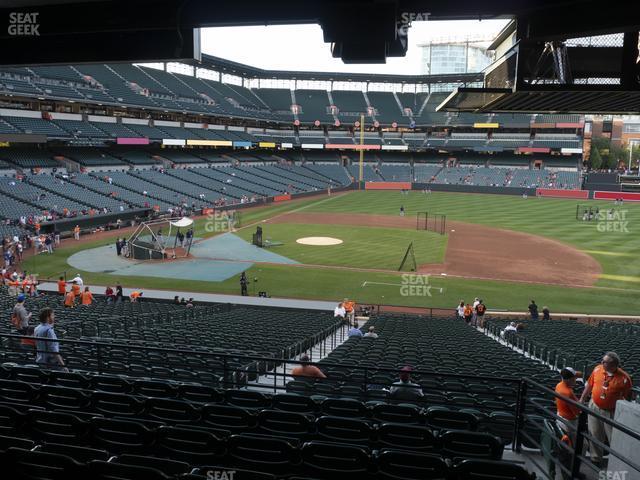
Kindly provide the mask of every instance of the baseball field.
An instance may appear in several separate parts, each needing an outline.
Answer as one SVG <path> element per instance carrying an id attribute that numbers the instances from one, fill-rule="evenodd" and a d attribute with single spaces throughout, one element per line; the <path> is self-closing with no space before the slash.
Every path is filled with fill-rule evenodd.
<path id="1" fill-rule="evenodd" d="M 453 308 L 462 299 L 469 301 L 480 296 L 490 308 L 524 310 L 531 299 L 555 312 L 634 314 L 640 310 L 638 291 L 640 284 L 640 206 L 631 204 L 614 206 L 613 202 L 593 201 L 581 204 L 600 210 L 600 215 L 589 221 L 576 218 L 576 200 L 474 194 L 383 191 L 355 191 L 331 196 L 320 196 L 243 210 L 241 227 L 232 233 L 211 226 L 216 218 L 198 218 L 195 229 L 196 243 L 224 234 L 234 236 L 238 242 L 250 242 L 257 225 L 274 245 L 264 249 L 286 259 L 289 263 L 248 260 L 242 266 L 260 290 L 272 296 L 332 300 L 350 297 L 361 303 Z M 70 265 L 67 260 L 76 253 L 114 243 L 115 235 L 106 233 L 86 236 L 79 243 L 69 239 L 51 255 L 40 254 L 27 259 L 25 268 L 43 278 L 55 278 L 63 272 L 80 272 L 88 285 L 111 285 L 118 282 L 128 287 L 239 294 L 237 275 L 216 282 L 193 278 L 174 278 L 170 275 L 148 276 L 120 276 L 107 272 L 86 271 Z M 417 229 L 417 212 L 446 215 L 445 234 Z M 298 240 L 308 238 L 324 238 L 312 246 Z M 412 246 L 402 271 L 398 267 Z M 180 262 L 198 261 L 183 258 Z"/>

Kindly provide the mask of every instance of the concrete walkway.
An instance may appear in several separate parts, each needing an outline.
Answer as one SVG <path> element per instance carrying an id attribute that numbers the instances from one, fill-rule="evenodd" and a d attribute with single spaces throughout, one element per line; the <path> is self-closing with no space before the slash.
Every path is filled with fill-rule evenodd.
<path id="1" fill-rule="evenodd" d="M 333 311 L 339 300 L 332 302 L 312 300 L 307 300 L 280 298 L 265 298 L 235 295 L 215 294 L 173 290 L 137 289 L 123 288 L 124 295 L 127 296 L 136 289 L 144 292 L 143 299 L 150 299 L 173 300 L 174 296 L 183 297 L 187 299 L 192 298 L 197 302 L 226 303 L 269 307 L 292 308 L 327 311 Z M 44 282 L 39 285 L 39 290 L 47 292 L 57 292 L 57 284 L 52 282 Z M 103 294 L 105 286 L 95 285 L 90 285 L 94 294 Z"/>

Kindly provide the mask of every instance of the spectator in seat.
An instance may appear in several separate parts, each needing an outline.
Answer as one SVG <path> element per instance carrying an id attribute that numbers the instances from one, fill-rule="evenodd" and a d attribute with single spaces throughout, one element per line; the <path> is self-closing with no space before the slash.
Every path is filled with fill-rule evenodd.
<path id="1" fill-rule="evenodd" d="M 55 315 L 51 308 L 45 308 L 40 311 L 39 317 L 40 323 L 34 330 L 34 335 L 36 338 L 36 362 L 40 367 L 51 369 L 66 369 L 63 359 L 59 352 L 59 342 L 55 341 L 45 341 L 40 339 L 58 340 L 54 328 Z"/>
<path id="2" fill-rule="evenodd" d="M 143 294 L 143 292 L 136 291 L 132 291 L 130 295 L 130 300 L 132 303 L 136 303 L 140 301 Z"/>
<path id="3" fill-rule="evenodd" d="M 310 360 L 308 354 L 304 354 L 300 357 L 300 361 L 302 364 L 292 369 L 291 375 L 295 377 L 297 376 L 319 378 L 323 379 L 327 377 L 319 368 L 313 365 L 309 365 Z"/>
<path id="4" fill-rule="evenodd" d="M 335 307 L 334 312 L 334 317 L 344 320 L 346 315 L 346 311 L 344 307 L 342 302 L 341 302 Z"/>
<path id="5" fill-rule="evenodd" d="M 480 299 L 479 302 L 475 308 L 476 318 L 476 325 L 483 329 L 484 326 L 484 316 L 486 311 L 486 307 L 484 304 L 482 299 Z"/>
<path id="6" fill-rule="evenodd" d="M 115 296 L 113 288 L 111 286 L 107 286 L 105 290 L 105 295 L 106 301 L 109 305 L 110 304 L 115 301 Z"/>
<path id="7" fill-rule="evenodd" d="M 58 290 L 58 294 L 61 296 L 65 296 L 66 292 L 66 282 L 62 276 L 60 276 L 58 282 L 57 281 Z"/>
<path id="8" fill-rule="evenodd" d="M 602 416 L 610 419 L 614 418 L 616 403 L 620 400 L 631 400 L 632 382 L 630 376 L 620 368 L 620 359 L 616 352 L 607 352 L 603 357 L 601 364 L 596 366 L 590 376 L 579 401 L 585 403 L 589 400 L 589 408 Z M 611 441 L 612 427 L 591 415 L 588 418 L 588 429 L 590 434 L 600 442 Z M 592 461 L 596 466 L 602 466 L 603 456 L 603 448 L 591 443 L 589 448 Z"/>
<path id="9" fill-rule="evenodd" d="M 118 283 L 116 286 L 116 290 L 115 303 L 117 304 L 122 302 L 123 300 L 123 287 Z"/>
<path id="10" fill-rule="evenodd" d="M 79 273 L 77 273 L 75 277 L 71 280 L 72 283 L 75 282 L 82 288 L 84 285 L 83 279 L 81 277 Z"/>
<path id="11" fill-rule="evenodd" d="M 505 327 L 505 329 L 501 331 L 500 336 L 503 338 L 510 332 L 516 333 L 517 331 L 517 327 L 515 322 L 511 322 L 508 326 Z"/>
<path id="12" fill-rule="evenodd" d="M 357 321 L 353 326 L 348 332 L 348 337 L 363 337 L 363 335 L 362 331 L 358 328 Z"/>
<path id="13" fill-rule="evenodd" d="M 348 318 L 350 322 L 354 322 L 355 316 L 355 309 L 356 305 L 354 301 L 346 299 L 344 299 L 343 304 L 343 306 L 346 312 L 347 318 Z"/>
<path id="14" fill-rule="evenodd" d="M 415 401 L 423 397 L 423 393 L 420 386 L 418 384 L 411 382 L 411 373 L 413 369 L 409 366 L 406 366 L 401 369 L 399 376 L 399 381 L 393 383 L 390 390 L 390 398 L 397 400 Z"/>
<path id="15" fill-rule="evenodd" d="M 571 439 L 571 443 L 574 444 L 577 428 L 577 423 L 580 412 L 579 408 L 570 404 L 564 400 L 556 398 L 557 415 L 564 420 L 557 419 L 556 423 L 561 430 Z M 576 379 L 582 377 L 582 373 L 577 371 L 570 367 L 562 369 L 560 373 L 561 377 L 561 381 L 555 386 L 555 392 L 560 395 L 576 402 L 579 402 L 573 390 L 576 385 Z"/>
<path id="16" fill-rule="evenodd" d="M 75 305 L 75 295 L 73 290 L 70 290 L 65 296 L 64 300 L 64 304 L 65 308 L 73 308 Z"/>
<path id="17" fill-rule="evenodd" d="M 464 319 L 467 324 L 471 323 L 473 318 L 473 314 L 474 310 L 470 304 L 466 304 L 464 308 L 463 313 Z"/>
<path id="18" fill-rule="evenodd" d="M 34 337 L 33 339 L 35 327 L 33 326 L 29 326 L 26 331 L 24 335 L 25 335 L 31 338 L 24 338 L 20 339 L 20 347 L 25 350 L 31 351 L 35 353 L 36 349 L 36 342 Z"/>
<path id="19" fill-rule="evenodd" d="M 86 286 L 83 293 L 81 295 L 81 304 L 84 305 L 91 305 L 93 301 L 93 296 L 91 292 L 90 291 L 88 286 Z"/>
<path id="20" fill-rule="evenodd" d="M 462 299 L 456 309 L 456 313 L 458 321 L 459 320 L 463 320 L 464 318 L 465 303 Z"/>
<path id="21" fill-rule="evenodd" d="M 547 306 L 543 306 L 543 311 L 542 309 L 543 316 L 543 320 L 550 320 L 550 312 L 548 307 Z"/>
<path id="22" fill-rule="evenodd" d="M 71 291 L 73 292 L 74 296 L 78 297 L 81 295 L 82 291 L 81 287 L 78 283 L 78 282 L 74 280 L 72 283 Z"/>
<path id="23" fill-rule="evenodd" d="M 363 335 L 365 336 L 364 337 L 374 338 L 374 339 L 378 338 L 378 334 L 375 331 L 375 326 L 370 326 L 367 333 Z"/>
<path id="24" fill-rule="evenodd" d="M 26 297 L 24 294 L 19 294 L 17 297 L 17 302 L 13 309 L 12 314 L 12 322 L 14 326 L 20 335 L 26 334 L 32 314 L 27 311 L 24 304 Z"/>

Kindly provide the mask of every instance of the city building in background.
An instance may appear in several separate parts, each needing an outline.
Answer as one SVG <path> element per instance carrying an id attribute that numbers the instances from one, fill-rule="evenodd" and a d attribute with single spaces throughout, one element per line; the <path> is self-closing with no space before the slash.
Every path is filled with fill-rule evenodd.
<path id="1" fill-rule="evenodd" d="M 427 43 L 419 45 L 422 51 L 421 60 L 421 73 L 429 75 L 438 74 L 469 73 L 482 72 L 493 60 L 493 53 L 487 50 L 493 39 L 489 37 L 467 37 L 465 38 L 447 38 L 435 39 Z"/>

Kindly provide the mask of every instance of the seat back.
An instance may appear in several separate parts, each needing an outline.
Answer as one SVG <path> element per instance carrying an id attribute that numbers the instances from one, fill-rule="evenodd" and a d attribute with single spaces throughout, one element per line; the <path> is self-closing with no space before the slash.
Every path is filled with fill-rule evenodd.
<path id="1" fill-rule="evenodd" d="M 302 460 L 301 470 L 311 477 L 325 479 L 346 478 L 347 474 L 350 478 L 365 478 L 371 466 L 371 460 L 369 451 L 362 447 L 351 445 L 346 445 L 317 441 L 312 441 L 304 444 L 301 450 Z"/>
<path id="2" fill-rule="evenodd" d="M 429 427 L 414 425 L 410 425 L 390 423 L 385 423 L 380 426 L 377 431 L 377 443 L 380 448 L 395 448 L 405 450 L 414 450 L 424 452 L 431 452 L 437 450 L 438 446 L 437 438 Z"/>
<path id="3" fill-rule="evenodd" d="M 438 455 L 394 450 L 383 450 L 378 455 L 375 462 L 378 469 L 378 478 L 386 480 L 447 480 L 449 472 L 447 465 L 442 457 Z"/>
<path id="4" fill-rule="evenodd" d="M 442 454 L 449 457 L 476 458 L 495 460 L 501 460 L 503 451 L 503 445 L 500 439 L 488 433 L 465 431 L 448 431 L 441 434 L 439 438 Z"/>
<path id="5" fill-rule="evenodd" d="M 457 480 L 484 480 L 488 478 L 495 480 L 534 480 L 536 475 L 528 473 L 522 466 L 508 462 L 471 459 L 465 460 L 459 463 L 453 468 L 454 478 Z"/>

